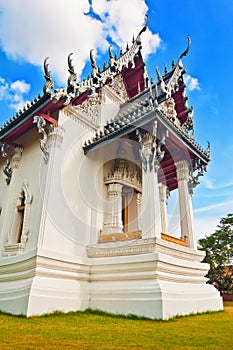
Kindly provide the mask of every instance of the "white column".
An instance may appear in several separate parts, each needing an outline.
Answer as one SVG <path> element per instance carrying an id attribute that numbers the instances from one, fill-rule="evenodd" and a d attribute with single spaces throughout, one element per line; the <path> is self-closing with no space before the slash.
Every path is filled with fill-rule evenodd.
<path id="1" fill-rule="evenodd" d="M 161 220 L 160 199 L 159 192 L 158 175 L 157 173 L 158 169 L 158 165 L 156 151 L 156 140 L 155 136 L 149 133 L 145 133 L 141 139 L 142 147 L 140 150 L 140 156 L 142 163 L 142 238 L 151 238 L 156 237 L 161 238 Z"/>
<path id="2" fill-rule="evenodd" d="M 103 232 L 104 234 L 117 233 L 122 233 L 122 185 L 117 183 L 111 183 L 113 184 L 108 184 L 108 205 L 105 222 L 104 223 Z"/>
<path id="3" fill-rule="evenodd" d="M 142 230 L 142 220 L 141 207 L 142 195 L 139 191 L 137 194 L 136 206 L 137 204 L 137 220 L 138 230 Z"/>
<path id="4" fill-rule="evenodd" d="M 189 163 L 185 160 L 175 162 L 177 174 L 178 187 L 179 197 L 180 218 L 181 232 L 181 238 L 186 239 L 189 247 L 196 249 L 196 245 L 195 238 L 193 220 L 193 213 L 191 197 L 188 186 L 189 176 Z"/>
<path id="5" fill-rule="evenodd" d="M 159 185 L 160 201 L 161 219 L 161 225 L 162 233 L 167 233 L 167 186 L 161 183 Z"/>

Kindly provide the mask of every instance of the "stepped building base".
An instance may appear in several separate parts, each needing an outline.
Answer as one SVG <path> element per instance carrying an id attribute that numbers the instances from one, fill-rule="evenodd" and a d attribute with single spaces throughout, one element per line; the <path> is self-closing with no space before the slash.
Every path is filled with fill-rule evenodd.
<path id="1" fill-rule="evenodd" d="M 65 312 L 90 308 L 118 314 L 134 314 L 138 316 L 143 316 L 153 319 L 168 319 L 177 315 L 185 315 L 200 312 L 223 310 L 223 303 L 218 291 L 211 285 L 206 284 L 205 276 L 208 270 L 208 264 L 201 263 L 203 252 L 198 251 L 156 238 L 157 239 L 139 240 L 135 242 L 125 242 L 122 246 L 117 243 L 102 243 L 88 248 L 88 258 L 80 260 L 74 258 L 69 260 L 63 256 L 42 251 L 36 251 L 32 254 L 23 254 L 14 258 L 5 258 L 1 268 L 0 310 L 14 314 L 37 315 L 58 310 Z M 21 272 L 17 281 L 17 270 Z"/>

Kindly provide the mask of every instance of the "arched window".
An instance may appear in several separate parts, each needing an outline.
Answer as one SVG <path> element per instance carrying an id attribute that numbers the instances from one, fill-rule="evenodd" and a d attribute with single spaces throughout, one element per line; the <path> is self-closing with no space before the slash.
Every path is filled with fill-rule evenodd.
<path id="1" fill-rule="evenodd" d="M 10 231 L 4 247 L 3 255 L 15 255 L 23 252 L 27 242 L 29 233 L 29 222 L 30 212 L 32 200 L 32 195 L 26 182 L 23 182 L 20 192 L 14 203 L 13 210 L 13 218 Z"/>

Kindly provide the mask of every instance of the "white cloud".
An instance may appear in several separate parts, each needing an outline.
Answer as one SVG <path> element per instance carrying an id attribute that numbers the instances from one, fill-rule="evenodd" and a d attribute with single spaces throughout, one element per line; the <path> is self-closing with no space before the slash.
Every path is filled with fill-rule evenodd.
<path id="1" fill-rule="evenodd" d="M 145 14 L 147 13 L 148 7 L 144 1 L 140 0 L 132 0 L 127 2 L 127 7 L 125 0 L 112 1 L 100 0 L 93 0 L 93 9 L 100 17 L 104 24 L 104 31 L 106 36 L 110 34 L 111 38 L 120 46 L 124 47 L 128 41 L 129 45 L 132 41 L 133 35 L 136 36 L 145 23 Z M 156 51 L 160 44 L 161 40 L 158 34 L 154 34 L 148 29 L 142 36 L 143 47 L 142 52 L 145 59 L 148 54 Z"/>
<path id="2" fill-rule="evenodd" d="M 24 81 L 20 81 L 18 80 L 16 81 L 12 83 L 11 82 L 10 88 L 17 93 L 17 92 L 21 94 L 28 93 L 30 89 L 30 84 L 29 84 Z"/>
<path id="3" fill-rule="evenodd" d="M 198 79 L 191 76 L 187 74 L 187 75 L 184 76 L 184 81 L 188 90 L 191 91 L 196 90 L 200 90 L 200 88 L 199 84 Z"/>
<path id="4" fill-rule="evenodd" d="M 231 181 L 232 182 L 219 183 L 218 185 L 214 184 L 214 182 L 207 176 L 209 175 L 205 175 L 205 176 L 202 180 L 202 182 L 205 187 L 206 188 L 212 190 L 220 190 L 231 187 L 233 186 L 233 182 Z"/>
<path id="5" fill-rule="evenodd" d="M 18 81 L 10 82 L 6 81 L 4 78 L 0 77 L 0 100 L 3 100 L 8 103 L 8 106 L 12 109 L 16 111 L 21 108 L 28 102 L 25 98 L 30 89 L 30 84 L 29 84 L 24 81 L 16 80 Z"/>
<path id="6" fill-rule="evenodd" d="M 9 94 L 8 89 L 9 91 L 9 84 L 7 83 L 5 79 L 0 77 L 0 100 L 8 99 L 9 98 Z"/>
<path id="7" fill-rule="evenodd" d="M 76 1 L 78 0 L 41 0 L 37 1 L 25 0 L 0 0 L 0 42 L 3 49 L 12 59 L 23 59 L 37 66 L 41 66 L 45 57 L 50 56 L 50 69 L 52 74 L 56 76 L 60 82 L 64 83 L 68 77 L 67 66 L 67 57 L 70 52 L 74 53 L 74 63 L 77 74 L 80 75 L 86 62 L 89 60 L 89 55 L 90 49 L 94 49 L 98 52 L 102 52 L 107 50 L 109 44 L 108 39 L 112 40 L 120 46 L 125 46 L 127 42 L 131 42 L 133 34 L 136 35 L 144 24 L 145 16 L 148 8 L 144 0 L 134 0 L 128 1 L 126 6 L 125 0 L 93 0 L 92 10 L 90 12 L 90 5 L 88 0 Z M 143 34 L 145 40 L 144 49 L 144 54 L 147 55 L 156 49 L 160 43 L 159 35 L 148 32 Z"/>
<path id="8" fill-rule="evenodd" d="M 215 209 L 224 208 L 227 213 L 229 210 L 233 205 L 233 200 L 229 200 L 229 201 L 222 202 L 208 205 L 203 207 L 198 208 L 194 210 L 194 214 L 195 213 L 212 212 L 212 215 Z"/>

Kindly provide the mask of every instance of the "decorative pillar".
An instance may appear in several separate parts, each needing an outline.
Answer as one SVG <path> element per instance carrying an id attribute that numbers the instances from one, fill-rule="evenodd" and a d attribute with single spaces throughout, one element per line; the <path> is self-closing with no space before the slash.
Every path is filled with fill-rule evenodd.
<path id="1" fill-rule="evenodd" d="M 192 248 L 196 249 L 196 245 L 195 238 L 193 220 L 193 213 L 191 197 L 189 189 L 189 162 L 185 160 L 175 162 L 177 174 L 178 187 L 179 197 L 180 218 L 181 232 L 181 239 L 187 240 L 188 246 Z"/>
<path id="2" fill-rule="evenodd" d="M 104 223 L 103 234 L 120 233 L 122 233 L 123 226 L 122 225 L 122 185 L 117 183 L 109 183 L 107 189 L 108 187 L 108 202 L 107 215 Z"/>
<path id="3" fill-rule="evenodd" d="M 161 234 L 162 230 L 161 225 L 161 217 L 160 200 L 158 178 L 158 171 L 160 164 L 160 162 L 163 158 L 165 152 L 160 150 L 165 141 L 165 136 L 161 138 L 163 139 L 156 145 L 157 127 L 157 123 L 155 120 L 153 129 L 153 133 L 144 132 L 139 130 L 138 133 L 139 137 L 139 141 L 141 144 L 141 150 L 140 148 L 139 153 L 142 163 L 142 238 L 151 238 L 156 237 L 161 238 Z"/>
<path id="4" fill-rule="evenodd" d="M 167 186 L 161 183 L 160 182 L 159 187 L 160 201 L 161 219 L 161 225 L 162 233 L 167 233 L 167 195 L 168 189 L 167 191 Z"/>
<path id="5" fill-rule="evenodd" d="M 141 232 L 142 228 L 142 216 L 141 209 L 142 195 L 139 191 L 137 194 L 136 204 L 137 206 L 137 220 L 138 230 L 140 230 Z"/>

